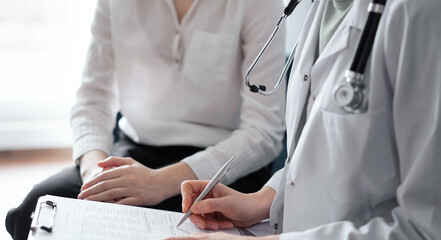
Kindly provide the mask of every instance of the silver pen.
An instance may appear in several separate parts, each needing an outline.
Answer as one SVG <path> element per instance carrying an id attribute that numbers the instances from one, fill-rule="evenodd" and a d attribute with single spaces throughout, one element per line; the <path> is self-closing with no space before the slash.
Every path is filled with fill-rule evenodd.
<path id="1" fill-rule="evenodd" d="M 235 157 L 233 155 L 221 168 L 214 176 L 207 185 L 201 193 L 191 205 L 189 209 L 181 219 L 177 225 L 178 228 L 191 214 L 191 206 L 197 202 L 203 199 L 218 182 L 225 176 L 229 169 Z"/>

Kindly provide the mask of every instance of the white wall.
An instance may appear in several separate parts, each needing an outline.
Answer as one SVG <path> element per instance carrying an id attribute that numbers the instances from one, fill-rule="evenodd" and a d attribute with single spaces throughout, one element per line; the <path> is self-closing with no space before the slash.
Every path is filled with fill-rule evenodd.
<path id="1" fill-rule="evenodd" d="M 0 0 L 0 150 L 25 149 L 64 147 L 71 145 L 71 138 L 69 126 L 69 112 L 74 99 L 75 92 L 80 82 L 82 68 L 90 35 L 90 23 L 93 13 L 95 1 L 91 0 Z"/>
<path id="2" fill-rule="evenodd" d="M 289 52 L 290 53 L 293 46 L 299 36 L 305 19 L 309 8 L 311 4 L 311 0 L 302 0 L 296 8 L 294 12 L 287 18 L 287 37 L 286 46 L 287 52 Z M 286 6 L 288 4 L 289 0 L 284 0 Z"/>

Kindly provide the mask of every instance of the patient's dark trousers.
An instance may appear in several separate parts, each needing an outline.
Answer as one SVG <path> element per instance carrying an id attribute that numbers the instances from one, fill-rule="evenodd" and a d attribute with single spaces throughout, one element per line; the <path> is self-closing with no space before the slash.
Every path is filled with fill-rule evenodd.
<path id="1" fill-rule="evenodd" d="M 6 218 L 6 228 L 13 238 L 17 240 L 27 239 L 31 222 L 31 214 L 35 209 L 38 198 L 47 194 L 72 198 L 76 198 L 80 191 L 82 183 L 78 166 L 73 166 L 65 169 L 34 186 L 19 206 L 9 211 Z M 148 167 L 155 169 L 177 162 L 184 158 L 204 149 L 201 148 L 186 146 L 176 146 L 156 147 L 137 144 L 127 137 L 122 134 L 121 139 L 114 143 L 111 155 L 123 157 L 130 157 L 134 159 Z M 241 192 L 248 193 L 258 191 L 266 182 L 270 176 L 270 168 L 267 166 L 236 181 L 229 186 Z M 148 206 L 154 208 L 175 211 L 181 211 L 181 195 L 170 198 L 155 206 Z"/>

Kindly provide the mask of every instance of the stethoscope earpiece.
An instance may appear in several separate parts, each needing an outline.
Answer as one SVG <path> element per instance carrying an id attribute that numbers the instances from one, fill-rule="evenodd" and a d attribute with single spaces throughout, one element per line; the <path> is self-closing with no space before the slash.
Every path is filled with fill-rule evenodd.
<path id="1" fill-rule="evenodd" d="M 259 85 L 259 89 L 262 91 L 266 91 L 266 86 L 264 85 Z"/>
<path id="2" fill-rule="evenodd" d="M 264 85 L 252 85 L 248 88 L 250 88 L 250 91 L 256 93 L 260 91 L 266 91 L 266 86 Z"/>
<path id="3" fill-rule="evenodd" d="M 268 91 L 265 85 L 254 85 L 250 83 L 250 76 L 254 68 L 273 40 L 279 30 L 283 25 L 287 17 L 294 11 L 295 7 L 299 4 L 301 0 L 291 0 L 286 8 L 285 7 L 284 13 L 278 22 L 274 30 L 267 41 L 264 45 L 251 65 L 246 73 L 245 78 L 246 84 L 249 88 L 251 92 L 260 94 L 266 96 L 268 96 L 276 92 L 280 86 L 290 66 L 293 61 L 295 50 L 297 46 L 297 41 L 295 44 L 279 78 L 277 82 L 273 88 Z"/>

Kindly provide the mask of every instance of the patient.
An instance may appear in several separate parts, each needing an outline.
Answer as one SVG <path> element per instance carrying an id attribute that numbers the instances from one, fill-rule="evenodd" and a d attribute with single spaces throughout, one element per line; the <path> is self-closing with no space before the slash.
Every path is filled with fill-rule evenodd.
<path id="1" fill-rule="evenodd" d="M 265 42 L 273 27 L 283 10 L 282 1 L 252 0 L 161 0 L 127 1 L 98 0 L 92 28 L 92 35 L 81 86 L 77 93 L 77 101 L 72 109 L 71 122 L 74 137 L 73 156 L 75 165 L 60 172 L 35 186 L 19 207 L 9 211 L 6 221 L 8 232 L 16 239 L 26 239 L 31 221 L 30 216 L 39 197 L 46 194 L 97 201 L 158 208 L 177 211 L 181 211 L 180 183 L 185 180 L 196 179 L 210 179 L 233 154 L 237 160 L 222 182 L 241 192 L 255 192 L 268 180 L 270 172 L 267 165 L 280 153 L 284 128 L 284 89 L 269 98 L 250 93 L 244 83 L 244 74 Z M 266 66 L 255 69 L 252 77 L 254 82 L 270 85 L 277 79 L 284 62 L 284 35 L 280 34 L 259 64 Z M 115 127 L 115 119 L 118 112 L 124 116 L 118 121 L 119 139 L 114 139 L 112 132 Z"/>

